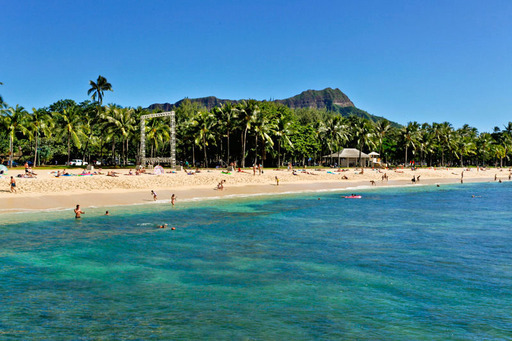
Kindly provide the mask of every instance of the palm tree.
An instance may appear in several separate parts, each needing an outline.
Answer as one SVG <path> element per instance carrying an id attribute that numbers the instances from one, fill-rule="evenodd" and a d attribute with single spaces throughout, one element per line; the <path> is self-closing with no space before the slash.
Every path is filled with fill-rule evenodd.
<path id="1" fill-rule="evenodd" d="M 255 159 L 254 164 L 258 164 L 258 144 L 260 136 L 264 143 L 268 143 L 273 147 L 274 143 L 271 136 L 275 130 L 276 125 L 271 119 L 267 113 L 262 111 L 255 116 L 253 124 L 253 130 L 255 134 Z M 261 158 L 263 161 L 263 156 Z"/>
<path id="2" fill-rule="evenodd" d="M 343 120 L 342 116 L 334 116 L 329 118 L 322 127 L 322 135 L 326 140 L 327 146 L 330 152 L 331 156 L 331 165 L 332 163 L 332 158 L 333 150 L 338 151 L 338 165 L 340 162 L 340 158 L 339 149 L 342 144 L 347 138 L 346 127 Z"/>
<path id="3" fill-rule="evenodd" d="M 99 75 L 96 82 L 90 80 L 90 84 L 91 88 L 88 91 L 88 95 L 92 94 L 92 98 L 95 102 L 97 97 L 98 99 L 98 103 L 101 107 L 104 94 L 104 91 L 113 91 L 112 86 L 107 80 L 106 78 L 100 75 Z"/>
<path id="4" fill-rule="evenodd" d="M 358 164 L 361 168 L 361 161 L 362 149 L 367 146 L 371 146 L 373 134 L 373 127 L 371 122 L 367 119 L 358 117 L 354 117 L 352 121 L 356 124 L 353 127 L 354 136 L 358 146 L 359 152 Z"/>
<path id="5" fill-rule="evenodd" d="M 215 116 L 211 112 L 206 111 L 196 113 L 194 120 L 194 124 L 198 129 L 197 134 L 194 142 L 198 145 L 202 144 L 204 153 L 205 167 L 208 168 L 207 148 L 209 141 L 214 139 L 215 136 L 212 129 L 216 126 Z"/>
<path id="6" fill-rule="evenodd" d="M 503 132 L 501 141 L 500 142 L 503 147 L 504 147 L 505 152 L 505 156 L 508 160 L 509 156 L 508 156 L 512 150 L 512 136 L 511 134 L 507 132 Z"/>
<path id="7" fill-rule="evenodd" d="M 149 121 L 149 122 L 146 126 L 146 136 L 147 140 L 151 142 L 151 156 L 154 157 L 158 151 L 160 144 L 164 145 L 163 144 L 170 139 L 170 129 L 168 124 L 161 119 L 156 118 Z"/>
<path id="8" fill-rule="evenodd" d="M 282 166 L 281 161 L 281 147 L 283 143 L 289 147 L 293 148 L 293 144 L 290 139 L 290 137 L 295 131 L 293 124 L 293 118 L 289 111 L 282 107 L 277 113 L 276 119 L 276 123 L 274 131 L 274 135 L 277 139 L 278 149 L 278 167 Z"/>
<path id="9" fill-rule="evenodd" d="M 407 126 L 403 127 L 400 131 L 401 135 L 404 145 L 405 149 L 404 166 L 408 165 L 407 164 L 408 148 L 410 147 L 415 148 L 418 141 L 419 135 L 419 124 L 416 122 L 409 122 Z"/>
<path id="10" fill-rule="evenodd" d="M 384 120 L 377 121 L 374 125 L 374 136 L 376 144 L 378 144 L 379 148 L 379 155 L 382 159 L 383 158 L 382 151 L 383 143 L 391 128 L 391 124 L 388 120 L 384 119 Z"/>
<path id="11" fill-rule="evenodd" d="M 230 159 L 230 135 L 233 129 L 235 124 L 238 117 L 239 112 L 237 108 L 233 107 L 231 103 L 227 102 L 222 105 L 222 107 L 218 108 L 214 111 L 218 114 L 219 118 L 219 123 L 223 128 L 225 132 L 227 140 L 227 156 L 226 161 L 229 165 Z"/>
<path id="12" fill-rule="evenodd" d="M 481 133 L 477 140 L 477 151 L 481 156 L 482 160 L 482 164 L 485 164 L 485 161 L 486 157 L 491 149 L 491 147 L 494 141 L 493 140 L 491 134 L 487 133 Z M 478 157 L 477 159 L 477 169 L 478 167 Z"/>
<path id="13" fill-rule="evenodd" d="M 122 136 L 122 142 L 124 165 L 126 165 L 128 152 L 129 138 L 136 129 L 136 120 L 134 114 L 134 110 L 131 108 L 126 108 L 112 107 L 104 117 L 105 120 L 109 123 L 109 127 L 112 133 L 118 136 Z"/>
<path id="14" fill-rule="evenodd" d="M 45 110 L 41 109 L 38 110 L 34 108 L 32 109 L 32 113 L 26 117 L 28 118 L 26 126 L 27 130 L 29 133 L 29 140 L 35 139 L 34 156 L 33 166 L 37 165 L 37 160 L 39 144 L 39 140 L 41 132 L 43 132 L 45 136 L 51 136 L 54 127 L 53 122 L 50 118 L 49 114 Z"/>
<path id="15" fill-rule="evenodd" d="M 56 113 L 62 122 L 62 134 L 66 136 L 67 140 L 67 164 L 69 165 L 71 149 L 71 141 L 77 148 L 81 149 L 81 143 L 80 138 L 83 134 L 82 127 L 82 114 L 78 106 L 73 106 L 68 108 L 64 108 L 62 113 Z"/>
<path id="16" fill-rule="evenodd" d="M 473 128 L 466 124 L 464 126 L 456 131 L 453 140 L 455 141 L 453 142 L 455 155 L 460 161 L 460 166 L 464 168 L 464 156 L 474 155 L 476 152 L 476 143 L 474 142 L 477 138 L 477 133 L 476 128 Z"/>
<path id="17" fill-rule="evenodd" d="M 11 107 L 7 109 L 6 113 L 4 116 L 4 125 L 9 136 L 9 161 L 8 166 L 12 168 L 13 158 L 13 151 L 14 139 L 16 132 L 20 131 L 26 134 L 26 129 L 24 125 L 26 123 L 28 112 L 22 106 L 16 105 L 15 109 Z"/>
<path id="18" fill-rule="evenodd" d="M 440 144 L 441 154 L 442 158 L 441 161 L 441 165 L 445 167 L 445 150 L 449 151 L 453 149 L 453 129 L 452 125 L 448 122 L 444 122 L 440 124 L 434 123 L 435 128 L 436 132 L 436 136 Z"/>
<path id="19" fill-rule="evenodd" d="M 507 157 L 506 156 L 506 152 L 507 152 L 504 146 L 499 144 L 495 144 L 491 146 L 491 150 L 492 154 L 495 158 L 500 160 L 500 167 L 503 167 L 503 158 Z M 495 167 L 497 163 L 497 161 L 496 160 Z"/>
<path id="20" fill-rule="evenodd" d="M 259 114 L 260 110 L 255 100 L 251 100 L 247 101 L 243 101 L 239 104 L 238 108 L 239 112 L 239 118 L 241 121 L 241 126 L 243 130 L 241 138 L 243 147 L 242 152 L 242 168 L 246 167 L 245 166 L 246 149 L 247 139 L 247 133 L 250 129 L 257 115 Z"/>

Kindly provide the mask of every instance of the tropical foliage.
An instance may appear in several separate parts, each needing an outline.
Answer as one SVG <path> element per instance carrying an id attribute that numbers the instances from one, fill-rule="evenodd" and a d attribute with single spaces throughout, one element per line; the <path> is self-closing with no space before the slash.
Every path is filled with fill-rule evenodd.
<path id="1" fill-rule="evenodd" d="M 496 127 L 492 133 L 478 131 L 468 125 L 455 129 L 449 122 L 427 123 L 409 122 L 406 126 L 396 127 L 384 119 L 376 121 L 356 116 L 343 117 L 336 111 L 309 109 L 291 109 L 281 103 L 250 100 L 233 103 L 225 103 L 210 110 L 186 99 L 176 108 L 177 138 L 177 158 L 180 162 L 209 167 L 218 165 L 223 166 L 235 162 L 242 167 L 258 163 L 277 167 L 289 162 L 307 165 L 320 164 L 329 165 L 340 164 L 340 159 L 323 158 L 346 147 L 357 148 L 363 152 L 378 151 L 383 162 L 391 165 L 410 164 L 430 166 L 511 165 L 512 147 L 512 121 L 501 129 Z M 102 163 L 121 165 L 140 161 L 140 116 L 153 112 L 143 108 L 126 108 L 112 104 L 104 106 L 103 101 L 106 91 L 112 91 L 112 85 L 100 75 L 95 82 L 90 81 L 90 88 L 87 93 L 93 99 L 78 103 L 68 99 L 58 101 L 44 108 L 34 108 L 29 112 L 19 105 L 12 107 L 0 101 L 0 160 L 5 162 L 33 160 L 37 164 L 69 162 L 70 158 L 82 158 L 89 162 L 98 161 Z M 170 152 L 170 129 L 169 118 L 154 118 L 146 122 L 147 156 L 159 157 L 168 156 Z"/>

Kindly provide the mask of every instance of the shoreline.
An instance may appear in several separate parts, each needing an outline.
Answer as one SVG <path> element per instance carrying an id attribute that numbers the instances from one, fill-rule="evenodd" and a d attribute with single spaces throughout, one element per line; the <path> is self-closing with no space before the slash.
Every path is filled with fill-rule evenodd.
<path id="1" fill-rule="evenodd" d="M 150 194 L 150 190 L 130 189 L 123 189 L 58 192 L 50 194 L 44 192 L 12 194 L 1 193 L 0 215 L 14 213 L 71 210 L 78 204 L 83 208 L 94 208 L 150 204 L 154 203 L 170 205 L 170 200 L 172 193 L 177 195 L 176 207 L 182 202 L 206 201 L 249 197 L 337 191 L 387 188 L 400 187 L 410 187 L 440 184 L 460 184 L 460 178 L 448 177 L 424 178 L 418 183 L 414 184 L 409 180 L 403 179 L 389 180 L 388 182 L 376 181 L 373 187 L 367 178 L 341 181 L 312 180 L 282 183 L 278 186 L 270 183 L 241 183 L 229 185 L 223 190 L 214 190 L 212 185 L 180 186 L 171 188 L 161 188 L 155 189 L 159 197 L 155 202 Z M 464 178 L 464 183 L 493 182 L 493 178 L 473 177 Z"/>

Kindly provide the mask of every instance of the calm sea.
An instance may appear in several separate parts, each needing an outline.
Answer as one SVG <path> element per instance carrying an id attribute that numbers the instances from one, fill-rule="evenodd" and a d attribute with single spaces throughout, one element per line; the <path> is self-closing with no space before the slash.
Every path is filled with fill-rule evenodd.
<path id="1" fill-rule="evenodd" d="M 147 340 L 197 339 L 270 340 L 364 339 L 411 340 L 511 339 L 512 332 L 512 182 L 414 187 L 358 191 L 362 199 L 342 199 L 339 192 L 263 197 L 178 204 L 174 209 L 168 204 L 108 208 L 113 216 L 103 216 L 105 209 L 88 209 L 82 220 L 75 220 L 71 211 L 2 215 L 0 225 L 0 340 L 95 340 L 128 339 Z M 169 223 L 169 229 L 157 229 L 156 224 Z"/>

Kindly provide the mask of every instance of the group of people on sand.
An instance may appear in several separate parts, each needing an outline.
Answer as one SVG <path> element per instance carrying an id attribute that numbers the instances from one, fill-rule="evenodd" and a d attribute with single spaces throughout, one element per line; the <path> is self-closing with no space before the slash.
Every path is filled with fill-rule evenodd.
<path id="1" fill-rule="evenodd" d="M 261 175 L 264 173 L 262 164 L 253 164 L 253 175 L 256 175 L 256 170 L 258 170 L 258 174 Z"/>
<path id="2" fill-rule="evenodd" d="M 422 175 L 415 176 L 414 174 L 413 177 L 411 180 L 411 181 L 413 184 L 420 181 L 420 176 Z"/>

